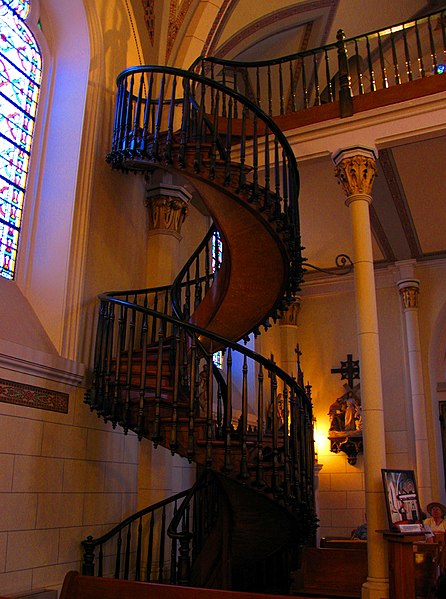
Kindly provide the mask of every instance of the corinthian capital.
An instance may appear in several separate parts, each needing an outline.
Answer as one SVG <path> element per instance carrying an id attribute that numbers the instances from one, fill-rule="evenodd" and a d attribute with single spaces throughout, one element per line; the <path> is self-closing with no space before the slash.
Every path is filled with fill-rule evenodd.
<path id="1" fill-rule="evenodd" d="M 181 227 L 188 213 L 188 204 L 190 200 L 190 195 L 187 191 L 180 187 L 172 185 L 161 184 L 147 189 L 146 204 L 148 211 L 149 231 L 155 231 L 167 233 L 180 237 Z"/>
<path id="2" fill-rule="evenodd" d="M 374 179 L 377 173 L 376 158 L 374 151 L 370 149 L 357 147 L 346 150 L 341 150 L 334 154 L 332 158 L 335 165 L 335 174 L 343 188 L 346 195 L 347 201 L 356 195 L 369 196 L 371 202 L 371 195 Z"/>
<path id="3" fill-rule="evenodd" d="M 418 309 L 419 305 L 419 281 L 416 279 L 408 280 L 403 280 L 398 282 L 398 289 L 401 297 L 403 309 L 407 310 L 410 309 Z"/>

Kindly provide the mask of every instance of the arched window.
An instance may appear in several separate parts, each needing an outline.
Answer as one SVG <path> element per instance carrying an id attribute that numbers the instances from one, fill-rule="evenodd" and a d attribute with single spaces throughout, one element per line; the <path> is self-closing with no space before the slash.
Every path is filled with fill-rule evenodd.
<path id="1" fill-rule="evenodd" d="M 31 147 L 40 88 L 42 65 L 41 54 L 33 34 L 27 26 L 25 20 L 30 10 L 30 0 L 0 0 L 0 192 L 0 275 L 8 279 L 14 278 L 29 164 Z"/>

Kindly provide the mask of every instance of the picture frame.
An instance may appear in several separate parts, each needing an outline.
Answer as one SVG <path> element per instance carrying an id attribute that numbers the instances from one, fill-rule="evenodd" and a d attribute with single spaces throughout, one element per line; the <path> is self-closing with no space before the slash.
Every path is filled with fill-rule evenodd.
<path id="1" fill-rule="evenodd" d="M 382 469 L 382 476 L 385 495 L 387 512 L 390 528 L 399 532 L 414 533 L 423 531 L 422 516 L 417 489 L 414 470 Z"/>

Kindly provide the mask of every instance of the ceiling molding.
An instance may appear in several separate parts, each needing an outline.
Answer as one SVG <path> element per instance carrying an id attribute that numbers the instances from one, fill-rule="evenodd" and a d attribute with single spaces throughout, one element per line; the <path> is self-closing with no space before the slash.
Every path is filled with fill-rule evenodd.
<path id="1" fill-rule="evenodd" d="M 386 235 L 383 227 L 376 211 L 373 205 L 374 204 L 370 204 L 370 219 L 372 231 L 376 241 L 384 257 L 387 262 L 394 262 L 396 258 L 388 238 Z"/>

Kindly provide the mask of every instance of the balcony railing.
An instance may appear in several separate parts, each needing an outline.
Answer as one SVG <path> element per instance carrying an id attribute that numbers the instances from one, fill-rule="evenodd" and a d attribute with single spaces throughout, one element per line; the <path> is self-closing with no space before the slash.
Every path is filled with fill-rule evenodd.
<path id="1" fill-rule="evenodd" d="M 404 22 L 359 36 L 347 39 L 343 31 L 338 31 L 337 42 L 316 49 L 271 60 L 251 62 L 231 61 L 213 57 L 200 57 L 192 64 L 191 69 L 218 81 L 244 95 L 273 117 L 340 100 L 340 116 L 350 116 L 353 111 L 353 97 L 435 75 L 441 75 L 446 69 L 446 9 L 417 19 Z"/>

